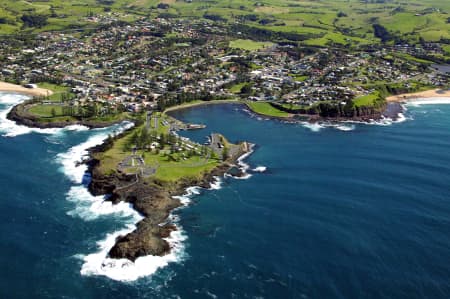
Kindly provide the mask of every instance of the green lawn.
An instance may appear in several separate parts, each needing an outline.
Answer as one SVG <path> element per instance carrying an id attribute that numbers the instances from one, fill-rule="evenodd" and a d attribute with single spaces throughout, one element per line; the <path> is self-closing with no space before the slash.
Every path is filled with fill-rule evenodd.
<path id="1" fill-rule="evenodd" d="M 444 45 L 443 48 L 444 52 L 448 55 L 450 55 L 450 45 Z"/>
<path id="2" fill-rule="evenodd" d="M 375 100 L 377 100 L 379 97 L 379 93 L 377 92 L 376 92 L 363 96 L 358 97 L 353 100 L 354 104 L 358 107 L 367 106 L 372 106 Z"/>
<path id="3" fill-rule="evenodd" d="M 219 165 L 220 161 L 216 159 L 211 159 L 207 161 L 202 157 L 196 156 L 189 158 L 185 160 L 181 158 L 179 161 L 170 161 L 168 157 L 161 154 L 154 154 L 146 152 L 145 155 L 145 159 L 146 165 L 159 165 L 155 175 L 156 178 L 159 179 L 172 182 L 177 181 L 183 178 L 189 177 L 193 178 L 198 177 L 204 173 L 211 170 Z M 178 156 L 182 155 L 175 155 Z"/>
<path id="4" fill-rule="evenodd" d="M 254 112 L 258 114 L 274 117 L 288 117 L 291 116 L 287 113 L 279 110 L 275 108 L 267 102 L 246 102 L 247 106 Z"/>
<path id="5" fill-rule="evenodd" d="M 424 64 L 432 64 L 433 62 L 426 60 L 418 58 L 415 57 L 405 53 L 396 53 L 396 57 L 397 56 L 408 61 Z"/>
<path id="6" fill-rule="evenodd" d="M 239 83 L 234 85 L 230 88 L 229 87 L 230 92 L 237 94 L 241 92 L 242 87 L 243 87 L 248 83 L 244 82 L 243 83 Z"/>
<path id="7" fill-rule="evenodd" d="M 236 40 L 230 41 L 229 46 L 231 48 L 236 48 L 251 51 L 256 51 L 273 45 L 273 43 L 269 42 L 260 42 L 254 41 L 247 39 L 238 39 Z"/>
<path id="8" fill-rule="evenodd" d="M 37 83 L 38 87 L 46 89 L 53 91 L 52 95 L 48 97 L 50 101 L 55 102 L 61 102 L 63 95 L 64 94 L 70 96 L 74 95 L 70 92 L 70 88 L 65 86 L 62 86 L 46 82 Z"/>
<path id="9" fill-rule="evenodd" d="M 166 147 L 165 149 L 161 149 L 157 154 L 155 150 L 151 151 L 140 151 L 140 154 L 143 154 L 146 165 L 158 168 L 154 177 L 164 181 L 175 182 L 183 178 L 190 177 L 200 177 L 204 172 L 209 171 L 219 165 L 222 161 L 212 158 L 207 161 L 202 157 L 196 155 L 189 158 L 187 158 L 187 152 L 185 151 L 171 154 L 178 161 L 174 161 L 168 157 L 170 149 Z M 94 154 L 101 160 L 100 169 L 101 172 L 107 174 L 115 171 L 119 163 L 132 153 L 129 151 L 125 150 L 125 145 L 133 133 L 130 133 L 125 136 L 115 141 L 114 146 L 110 149 L 103 153 Z M 130 168 L 126 171 L 136 171 L 136 168 Z M 134 130 L 139 130 L 143 128 L 142 125 Z M 184 152 L 186 156 L 182 156 Z"/>
<path id="10" fill-rule="evenodd" d="M 41 105 L 36 105 L 31 107 L 28 111 L 30 113 L 39 117 L 41 117 L 48 118 L 53 117 L 52 112 L 53 109 L 55 113 L 55 116 L 62 116 L 62 106 L 58 105 L 51 105 L 43 104 Z"/>
<path id="11" fill-rule="evenodd" d="M 300 82 L 306 81 L 309 77 L 310 76 L 302 75 L 297 75 L 293 74 L 291 75 L 290 75 L 295 81 Z"/>

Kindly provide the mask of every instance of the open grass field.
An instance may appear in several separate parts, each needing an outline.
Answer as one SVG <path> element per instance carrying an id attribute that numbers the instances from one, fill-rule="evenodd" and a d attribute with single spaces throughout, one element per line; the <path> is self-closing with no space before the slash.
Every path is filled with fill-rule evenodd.
<path id="1" fill-rule="evenodd" d="M 287 113 L 279 110 L 270 105 L 270 103 L 264 102 L 246 102 L 247 106 L 254 112 L 258 114 L 264 115 L 272 117 L 288 117 L 291 116 Z"/>
<path id="2" fill-rule="evenodd" d="M 58 105 L 35 105 L 28 110 L 28 112 L 39 117 L 47 118 L 57 116 L 62 116 L 62 106 Z M 53 116 L 52 111 L 54 111 L 54 115 Z"/>
<path id="3" fill-rule="evenodd" d="M 247 84 L 249 83 L 245 82 L 242 82 L 244 83 L 240 83 L 236 84 L 229 88 L 230 92 L 237 94 L 241 92 L 242 88 Z"/>
<path id="4" fill-rule="evenodd" d="M 356 0 L 326 0 L 314 1 L 268 0 L 261 2 L 246 0 L 213 1 L 197 0 L 192 2 L 168 0 L 113 0 L 109 1 L 87 0 L 64 1 L 60 0 L 37 0 L 33 1 L 15 0 L 3 0 L 0 4 L 0 34 L 8 34 L 26 31 L 64 30 L 74 25 L 81 27 L 92 27 L 96 25 L 85 18 L 91 14 L 105 14 L 109 11 L 119 13 L 119 19 L 131 21 L 140 16 L 156 17 L 162 13 L 169 13 L 176 16 L 195 19 L 200 19 L 206 15 L 217 15 L 229 23 L 241 22 L 248 26 L 277 32 L 292 33 L 301 35 L 300 43 L 319 46 L 338 45 L 356 46 L 377 43 L 381 41 L 374 36 L 373 24 L 381 24 L 393 35 L 411 43 L 415 43 L 422 39 L 426 41 L 444 41 L 450 39 L 450 24 L 448 20 L 450 12 L 450 1 L 422 0 L 401 1 L 397 0 L 364 1 Z M 47 25 L 41 28 L 23 28 L 22 14 L 45 14 L 48 18 Z M 257 49 L 265 45 L 243 39 L 230 42 L 230 46 L 251 50 Z M 166 3 L 170 6 L 166 9 L 156 8 L 159 3 Z"/>
<path id="5" fill-rule="evenodd" d="M 378 99 L 379 98 L 379 94 L 378 92 L 374 92 L 374 93 L 359 97 L 355 98 L 353 101 L 356 107 L 371 106 L 373 105 L 374 101 Z"/>
<path id="6" fill-rule="evenodd" d="M 41 83 L 38 83 L 38 87 L 41 88 L 47 89 L 53 91 L 52 95 L 48 97 L 49 100 L 53 102 L 61 102 L 64 93 L 66 95 L 71 95 L 69 87 L 62 86 L 50 83 L 44 82 Z"/>
<path id="7" fill-rule="evenodd" d="M 258 42 L 246 39 L 237 39 L 239 40 L 234 40 L 229 43 L 230 48 L 237 48 L 250 51 L 254 51 L 269 47 L 273 45 L 273 43 L 269 42 Z"/>

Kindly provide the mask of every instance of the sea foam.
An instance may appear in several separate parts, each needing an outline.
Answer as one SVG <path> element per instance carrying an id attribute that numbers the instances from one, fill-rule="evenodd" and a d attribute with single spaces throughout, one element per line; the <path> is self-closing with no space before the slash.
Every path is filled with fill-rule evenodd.
<path id="1" fill-rule="evenodd" d="M 210 183 L 210 187 L 209 190 L 218 190 L 222 188 L 222 179 L 220 177 L 216 176 L 214 178 L 215 181 Z"/>
<path id="2" fill-rule="evenodd" d="M 258 166 L 253 169 L 251 170 L 254 172 L 258 172 L 262 173 L 266 171 L 267 169 L 267 167 L 263 166 Z"/>
<path id="3" fill-rule="evenodd" d="M 113 128 L 101 129 L 96 129 L 94 134 L 86 141 L 69 149 L 67 152 L 58 154 L 57 159 L 62 166 L 60 170 L 75 183 L 81 184 L 87 170 L 87 165 L 78 163 L 83 161 L 83 159 L 87 158 L 89 154 L 88 149 L 94 147 L 103 143 L 108 137 L 108 135 L 120 134 L 122 132 L 132 127 L 135 124 L 128 122 L 123 122 L 118 128 L 117 130 L 113 130 Z M 70 128 L 70 130 L 74 128 Z"/>
<path id="4" fill-rule="evenodd" d="M 408 102 L 406 105 L 409 106 L 415 106 L 417 107 L 423 105 L 443 105 L 450 104 L 450 98 L 448 97 L 432 97 L 434 98 L 421 99 L 413 101 Z"/>
<path id="5" fill-rule="evenodd" d="M 132 208 L 131 204 L 124 202 L 114 204 L 110 201 L 105 200 L 105 196 L 94 196 L 82 185 L 77 186 L 72 186 L 68 193 L 66 199 L 76 204 L 75 208 L 67 213 L 69 215 L 82 218 L 84 220 L 89 221 L 94 220 L 102 216 L 107 215 L 114 214 L 121 217 L 125 217 L 133 219 L 133 223 L 140 221 L 143 218 Z"/>
<path id="6" fill-rule="evenodd" d="M 107 234 L 103 240 L 97 242 L 98 251 L 87 255 L 77 255 L 83 262 L 80 272 L 83 275 L 103 275 L 115 280 L 126 281 L 133 281 L 141 277 L 150 275 L 169 263 L 182 260 L 184 256 L 184 249 L 183 242 L 186 238 L 181 227 L 177 224 L 177 230 L 172 232 L 166 240 L 170 245 L 171 249 L 170 253 L 164 256 L 147 256 L 141 257 L 132 262 L 126 259 L 112 259 L 108 257 L 108 253 L 115 243 L 116 238 L 129 233 L 136 229 L 136 224 L 144 218 L 128 203 L 122 202 L 114 205 L 103 196 L 92 196 L 86 188 L 86 165 L 77 163 L 88 156 L 88 149 L 100 144 L 112 133 L 118 134 L 131 127 L 133 123 L 123 123 L 119 128 L 113 131 L 113 128 L 93 130 L 94 134 L 86 141 L 69 149 L 66 153 L 62 153 L 57 156 L 57 161 L 62 165 L 61 170 L 76 185 L 71 187 L 67 195 L 67 200 L 76 203 L 75 208 L 67 213 L 72 216 L 81 218 L 86 221 L 91 221 L 106 215 L 111 215 L 126 218 L 123 229 Z M 196 188 L 188 188 L 187 193 L 183 197 L 187 203 L 189 196 L 199 193 Z M 172 222 L 176 222 L 177 217 L 170 217 Z"/>
<path id="7" fill-rule="evenodd" d="M 113 215 L 127 218 L 124 229 L 107 234 L 103 240 L 97 242 L 98 252 L 85 255 L 78 254 L 77 257 L 83 261 L 80 273 L 87 276 L 97 275 L 109 277 L 114 280 L 127 282 L 136 280 L 140 278 L 154 274 L 157 270 L 166 266 L 172 262 L 179 262 L 185 259 L 184 242 L 187 239 L 182 228 L 178 223 L 178 216 L 171 214 L 169 217 L 168 222 L 175 224 L 178 230 L 171 232 L 169 237 L 164 239 L 169 243 L 171 249 L 169 254 L 162 256 L 144 256 L 137 259 L 133 262 L 127 259 L 112 259 L 108 257 L 108 253 L 115 243 L 117 237 L 126 235 L 136 229 L 136 224 L 144 218 L 128 204 L 123 202 L 117 204 L 113 204 L 107 201 L 101 196 L 94 197 L 82 186 L 73 186 L 68 194 L 68 200 L 76 202 L 78 206 L 68 214 L 88 220 L 93 220 L 103 215 Z M 191 195 L 199 194 L 199 187 L 189 187 L 184 195 L 175 197 L 179 199 L 185 205 L 189 204 Z"/>
<path id="8" fill-rule="evenodd" d="M 164 239 L 169 243 L 171 249 L 168 255 L 160 256 L 153 256 L 151 255 L 140 257 L 133 262 L 127 259 L 112 259 L 108 257 L 108 253 L 115 243 L 117 237 L 126 235 L 136 229 L 136 223 L 144 218 L 127 204 L 120 204 L 111 206 L 99 198 L 94 198 L 89 194 L 85 194 L 80 190 L 71 190 L 75 193 L 79 191 L 85 200 L 94 202 L 88 209 L 88 215 L 96 214 L 96 216 L 108 213 L 119 213 L 123 216 L 128 216 L 130 219 L 125 228 L 115 232 L 107 234 L 103 240 L 97 242 L 98 251 L 87 255 L 77 255 L 83 262 L 80 273 L 87 276 L 98 275 L 105 276 L 115 280 L 127 282 L 134 281 L 140 278 L 154 274 L 157 270 L 166 266 L 172 262 L 182 262 L 186 257 L 184 242 L 188 239 L 182 228 L 178 223 L 179 219 L 177 215 L 171 214 L 167 222 L 176 225 L 177 229 L 171 232 L 169 237 Z M 199 194 L 200 187 L 189 187 L 183 195 L 173 197 L 179 199 L 186 207 L 190 202 L 191 196 Z M 80 194 L 77 195 L 77 200 L 80 200 Z M 106 206 L 106 210 L 101 212 Z"/>
<path id="9" fill-rule="evenodd" d="M 146 256 L 137 258 L 134 262 L 127 259 L 112 259 L 107 256 L 109 251 L 113 246 L 117 237 L 127 234 L 135 229 L 135 225 L 128 225 L 128 227 L 122 230 L 113 233 L 107 234 L 106 238 L 101 241 L 97 242 L 99 251 L 88 255 L 77 255 L 82 259 L 83 263 L 80 273 L 87 276 L 100 275 L 108 277 L 114 280 L 123 281 L 134 281 L 142 277 L 148 276 L 156 272 L 159 268 L 163 268 L 172 262 L 178 262 L 183 260 L 185 256 L 184 247 L 183 243 L 187 238 L 181 230 L 172 231 L 168 238 L 164 239 L 171 245 L 171 250 L 169 254 L 162 256 Z"/>
<path id="10" fill-rule="evenodd" d="M 26 126 L 16 124 L 16 122 L 7 119 L 7 115 L 15 105 L 19 104 L 30 98 L 24 95 L 18 94 L 4 93 L 0 93 L 0 132 L 3 133 L 2 136 L 9 137 L 14 137 L 31 133 L 50 134 L 57 134 L 69 130 L 84 130 L 88 128 L 76 125 L 63 128 L 54 128 L 44 129 L 34 128 L 30 128 Z"/>
<path id="11" fill-rule="evenodd" d="M 309 129 L 313 132 L 318 132 L 326 127 L 324 124 L 319 123 L 315 122 L 317 123 L 301 122 L 302 126 Z"/>

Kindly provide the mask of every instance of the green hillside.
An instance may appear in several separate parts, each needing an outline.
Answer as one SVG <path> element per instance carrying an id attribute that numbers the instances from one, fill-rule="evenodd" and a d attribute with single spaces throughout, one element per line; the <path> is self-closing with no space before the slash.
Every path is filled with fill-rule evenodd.
<path id="1" fill-rule="evenodd" d="M 450 1 L 418 0 L 405 1 L 341 0 L 300 1 L 284 0 L 249 1 L 245 0 L 214 1 L 188 0 L 183 1 L 167 0 L 83 0 L 73 1 L 51 0 L 32 0 L 28 1 L 2 0 L 0 6 L 0 34 L 9 34 L 26 31 L 69 30 L 74 28 L 93 27 L 97 25 L 96 19 L 88 17 L 112 14 L 116 20 L 131 21 L 139 17 L 192 18 L 204 18 L 209 21 L 213 20 L 224 24 L 240 24 L 255 29 L 291 34 L 297 39 L 306 44 L 319 46 L 332 45 L 364 45 L 378 43 L 382 40 L 387 43 L 402 42 L 416 43 L 420 41 L 440 42 L 446 44 L 450 42 Z M 376 30 L 374 26 L 381 25 L 383 30 Z"/>

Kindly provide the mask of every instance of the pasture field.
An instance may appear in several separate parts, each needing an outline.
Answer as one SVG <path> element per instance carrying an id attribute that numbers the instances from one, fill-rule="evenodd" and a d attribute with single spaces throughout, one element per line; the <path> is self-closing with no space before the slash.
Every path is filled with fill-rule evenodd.
<path id="1" fill-rule="evenodd" d="M 247 39 L 240 39 L 236 40 L 230 41 L 229 46 L 231 48 L 237 48 L 245 50 L 252 51 L 258 50 L 272 46 L 273 44 L 269 42 L 258 42 Z"/>
<path id="2" fill-rule="evenodd" d="M 385 27 L 391 35 L 409 43 L 423 41 L 447 43 L 450 38 L 450 1 L 421 0 L 399 1 L 376 1 L 341 0 L 298 1 L 288 0 L 268 0 L 261 2 L 246 0 L 212 1 L 201 0 L 187 1 L 163 0 L 77 0 L 73 1 L 53 0 L 37 0 L 31 1 L 3 0 L 0 4 L 0 34 L 10 34 L 29 31 L 66 30 L 74 27 L 81 28 L 91 28 L 97 25 L 88 19 L 88 16 L 115 13 L 115 17 L 125 21 L 132 21 L 138 17 L 144 16 L 154 18 L 164 13 L 179 17 L 197 19 L 210 15 L 219 16 L 223 23 L 227 22 L 231 24 L 240 23 L 250 27 L 264 29 L 275 32 L 298 34 L 301 44 L 318 46 L 342 45 L 349 46 L 368 45 L 380 42 L 380 39 L 374 36 L 373 24 L 379 24 Z M 46 15 L 47 23 L 40 28 L 26 27 L 21 17 L 28 14 Z M 230 46 L 252 50 L 261 46 L 249 42 L 233 41 Z M 167 3 L 167 8 L 157 8 L 159 3 Z"/>

